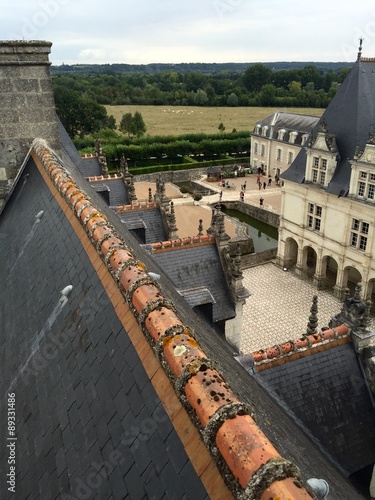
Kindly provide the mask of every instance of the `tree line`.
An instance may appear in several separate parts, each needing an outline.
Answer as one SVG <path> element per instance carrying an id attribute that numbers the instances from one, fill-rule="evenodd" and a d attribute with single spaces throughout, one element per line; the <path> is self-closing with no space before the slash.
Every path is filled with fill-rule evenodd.
<path id="1" fill-rule="evenodd" d="M 55 72 L 53 79 L 55 91 L 65 88 L 78 93 L 86 99 L 101 105 L 176 105 L 203 106 L 251 106 L 314 107 L 325 108 L 350 69 L 346 66 L 339 69 L 324 71 L 311 64 L 302 68 L 284 69 L 276 71 L 265 65 L 259 63 L 249 66 L 244 72 L 232 71 L 206 73 L 197 71 L 179 72 L 171 70 L 158 72 L 115 73 L 111 70 L 107 73 L 83 73 Z"/>

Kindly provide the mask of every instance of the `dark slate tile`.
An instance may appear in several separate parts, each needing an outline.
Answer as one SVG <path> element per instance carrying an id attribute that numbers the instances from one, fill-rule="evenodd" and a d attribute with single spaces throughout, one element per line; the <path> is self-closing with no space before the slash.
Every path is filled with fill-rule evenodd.
<path id="1" fill-rule="evenodd" d="M 141 476 L 135 464 L 127 473 L 125 477 L 125 482 L 130 498 L 141 499 L 145 498 L 146 493 L 143 484 Z"/>
<path id="2" fill-rule="evenodd" d="M 159 477 L 158 471 L 155 468 L 154 464 L 151 463 L 142 474 L 142 478 L 144 482 L 147 498 L 150 500 L 158 500 L 163 498 L 165 492 L 164 487 Z"/>
<path id="3" fill-rule="evenodd" d="M 175 433 L 171 433 L 165 442 L 167 452 L 171 459 L 172 464 L 177 473 L 180 473 L 181 469 L 185 466 L 188 459 L 186 453 L 182 444 L 178 437 Z"/>
<path id="4" fill-rule="evenodd" d="M 180 477 L 176 474 L 172 465 L 169 461 L 161 472 L 159 476 L 164 488 L 167 498 L 176 498 L 181 499 L 186 498 L 186 492 L 183 485 Z"/>

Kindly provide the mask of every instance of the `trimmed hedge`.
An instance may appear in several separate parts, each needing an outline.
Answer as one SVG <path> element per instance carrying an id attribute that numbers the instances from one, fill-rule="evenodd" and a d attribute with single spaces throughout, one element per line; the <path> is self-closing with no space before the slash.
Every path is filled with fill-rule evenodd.
<path id="1" fill-rule="evenodd" d="M 168 171 L 172 171 L 185 170 L 197 168 L 207 168 L 213 166 L 229 165 L 234 164 L 238 164 L 239 162 L 238 158 L 229 158 L 225 159 L 213 160 L 198 162 L 194 164 L 190 163 L 180 164 L 158 165 L 142 167 L 138 168 L 130 168 L 129 171 L 134 175 L 138 175 L 155 173 Z"/>

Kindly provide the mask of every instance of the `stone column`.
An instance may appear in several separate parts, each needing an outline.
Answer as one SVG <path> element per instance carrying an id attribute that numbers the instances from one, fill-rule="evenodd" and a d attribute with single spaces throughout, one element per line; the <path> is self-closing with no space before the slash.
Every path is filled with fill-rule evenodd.
<path id="1" fill-rule="evenodd" d="M 0 188 L 0 206 L 8 193 L 34 139 L 39 138 L 45 139 L 49 146 L 59 154 L 60 148 L 57 123 L 48 56 L 52 43 L 44 41 L 0 41 Z"/>
<path id="2" fill-rule="evenodd" d="M 299 276 L 304 276 L 307 274 L 306 255 L 303 248 L 299 245 L 298 248 L 297 261 L 295 269 L 295 273 Z"/>
<path id="3" fill-rule="evenodd" d="M 326 287 L 326 267 L 323 263 L 323 258 L 322 260 L 321 256 L 317 256 L 315 273 L 313 277 L 313 283 L 314 285 L 318 290 L 323 289 Z"/>
<path id="4" fill-rule="evenodd" d="M 338 267 L 337 272 L 336 283 L 333 289 L 334 296 L 338 298 L 339 300 L 343 300 L 345 294 L 346 286 L 346 282 L 344 285 L 344 279 L 345 277 L 344 270 L 339 268 Z"/>

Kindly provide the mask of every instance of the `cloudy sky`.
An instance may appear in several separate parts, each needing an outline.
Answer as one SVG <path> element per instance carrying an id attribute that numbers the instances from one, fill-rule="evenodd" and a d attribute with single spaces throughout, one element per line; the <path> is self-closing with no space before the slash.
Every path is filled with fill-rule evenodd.
<path id="1" fill-rule="evenodd" d="M 373 0 L 318 0 L 303 2 L 295 0 L 91 0 L 12 0 L 2 5 L 1 25 L 2 39 L 48 40 L 53 43 L 50 59 L 53 64 L 98 63 L 116 63 L 145 64 L 155 62 L 173 63 L 186 62 L 260 62 L 283 61 L 341 61 L 350 62 L 356 59 L 360 37 L 364 37 L 363 56 L 375 57 L 375 5 Z"/>

